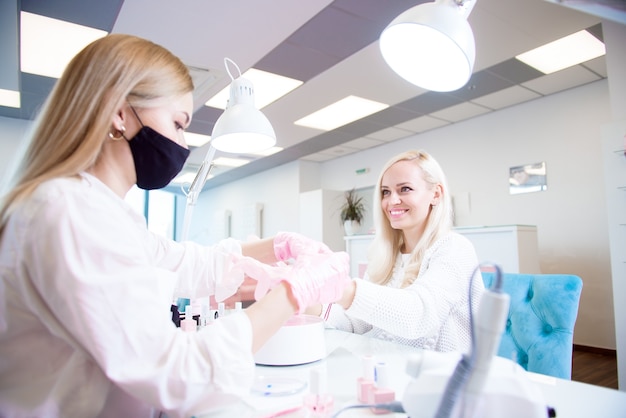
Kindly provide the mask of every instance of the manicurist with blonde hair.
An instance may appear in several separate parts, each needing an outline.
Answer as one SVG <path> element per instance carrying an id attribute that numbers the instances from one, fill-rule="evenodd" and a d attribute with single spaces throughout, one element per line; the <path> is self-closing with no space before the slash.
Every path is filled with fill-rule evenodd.
<path id="1" fill-rule="evenodd" d="M 310 308 L 309 312 L 323 314 L 328 324 L 347 331 L 395 341 L 417 347 L 441 351 L 470 351 L 471 335 L 468 297 L 471 277 L 475 274 L 471 291 L 473 310 L 478 306 L 484 286 L 479 273 L 473 273 L 479 263 L 473 246 L 464 236 L 452 231 L 452 203 L 444 172 L 434 158 L 424 151 L 415 150 L 402 153 L 389 160 L 383 168 L 374 191 L 374 217 L 376 234 L 368 252 L 368 266 L 364 279 L 356 279 L 348 284 L 340 301 L 334 304 Z"/>
<path id="2" fill-rule="evenodd" d="M 71 61 L 48 98 L 34 126 L 32 138 L 10 189 L 3 195 L 0 210 L 0 415 L 4 417 L 152 417 L 164 412 L 170 417 L 187 417 L 209 413 L 230 403 L 249 390 L 254 374 L 253 354 L 291 316 L 311 305 L 336 301 L 347 283 L 348 262 L 346 253 L 332 253 L 326 246 L 296 233 L 281 232 L 274 237 L 243 244 L 230 238 L 208 248 L 191 242 L 180 243 L 149 233 L 144 220 L 123 199 L 134 184 L 145 190 L 164 188 L 181 169 L 189 153 L 182 131 L 191 123 L 193 84 L 186 66 L 166 49 L 144 39 L 115 33 L 91 43 Z M 287 275 L 264 285 L 270 292 L 241 313 L 232 314 L 194 333 L 185 333 L 171 321 L 170 306 L 176 292 L 188 291 L 201 298 L 235 291 L 247 271 L 237 266 L 252 261 L 272 269 L 277 261 L 294 260 Z M 314 272 L 305 266 L 316 265 Z"/>

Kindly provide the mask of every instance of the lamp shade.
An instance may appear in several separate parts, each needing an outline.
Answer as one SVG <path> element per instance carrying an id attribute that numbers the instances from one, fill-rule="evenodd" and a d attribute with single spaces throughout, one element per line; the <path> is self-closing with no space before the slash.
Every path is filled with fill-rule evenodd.
<path id="1" fill-rule="evenodd" d="M 277 143 L 275 133 L 269 121 L 262 112 L 254 106 L 254 93 L 252 83 L 243 77 L 239 77 L 231 82 L 229 104 L 223 113 L 216 122 L 213 129 L 211 142 L 212 146 L 218 150 L 231 153 L 237 153 L 256 152 L 273 146 Z"/>
<path id="2" fill-rule="evenodd" d="M 400 76 L 411 83 L 428 90 L 443 92 L 457 90 L 466 84 L 472 74 L 475 58 L 475 43 L 471 28 L 466 18 L 468 13 L 452 0 L 437 0 L 436 2 L 420 4 L 404 12 L 394 19 L 383 31 L 380 37 L 380 45 L 382 56 L 391 68 Z"/>

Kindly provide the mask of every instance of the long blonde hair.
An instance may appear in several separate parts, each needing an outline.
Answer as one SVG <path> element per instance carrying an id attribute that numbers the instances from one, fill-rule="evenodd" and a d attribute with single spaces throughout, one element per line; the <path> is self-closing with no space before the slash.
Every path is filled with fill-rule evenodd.
<path id="1" fill-rule="evenodd" d="M 74 176 L 90 167 L 97 161 L 104 143 L 112 129 L 112 121 L 115 113 L 125 101 L 134 106 L 149 107 L 159 99 L 177 97 L 193 91 L 193 83 L 186 66 L 168 50 L 147 40 L 135 36 L 120 34 L 110 34 L 91 43 L 72 59 L 51 92 L 35 122 L 31 137 L 23 159 L 14 174 L 13 187 L 3 198 L 0 214 L 0 235 L 17 203 L 28 197 L 41 183 L 53 178 Z"/>
<path id="2" fill-rule="evenodd" d="M 440 238 L 451 230 L 453 222 L 453 211 L 451 198 L 448 192 L 447 180 L 442 169 L 436 160 L 429 154 L 421 150 L 410 150 L 391 158 L 384 166 L 379 176 L 374 193 L 373 214 L 376 232 L 375 238 L 369 248 L 368 255 L 368 276 L 374 283 L 387 284 L 391 279 L 396 261 L 404 243 L 402 232 L 391 227 L 382 207 L 382 192 L 381 187 L 384 174 L 394 164 L 401 161 L 411 161 L 421 168 L 425 180 L 432 188 L 439 184 L 441 188 L 441 196 L 436 206 L 431 206 L 424 232 L 410 256 L 410 260 L 405 270 L 402 288 L 410 285 L 417 277 L 426 250 Z"/>

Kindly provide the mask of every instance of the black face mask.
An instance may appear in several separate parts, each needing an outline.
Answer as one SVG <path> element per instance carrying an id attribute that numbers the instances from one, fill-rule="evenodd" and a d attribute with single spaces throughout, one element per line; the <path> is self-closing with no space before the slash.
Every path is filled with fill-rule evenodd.
<path id="1" fill-rule="evenodd" d="M 182 169 L 189 155 L 190 151 L 147 126 L 143 126 L 136 135 L 128 141 L 134 161 L 138 187 L 145 190 L 159 189 L 165 187 Z"/>

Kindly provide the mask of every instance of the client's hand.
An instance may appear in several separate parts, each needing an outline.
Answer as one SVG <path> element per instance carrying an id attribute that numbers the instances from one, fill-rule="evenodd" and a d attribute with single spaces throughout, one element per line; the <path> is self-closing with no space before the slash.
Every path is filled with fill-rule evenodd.
<path id="1" fill-rule="evenodd" d="M 298 259 L 298 256 L 305 255 L 328 254 L 332 252 L 324 243 L 312 239 L 300 234 L 291 232 L 279 232 L 274 239 L 274 252 L 278 261 L 286 261 L 290 259 Z"/>
<path id="2" fill-rule="evenodd" d="M 299 313 L 305 312 L 306 308 L 315 304 L 320 304 L 332 303 L 338 300 L 343 296 L 344 290 L 351 282 L 349 274 L 349 255 L 345 252 L 327 253 L 303 257 L 297 261 L 289 278 L 285 279 L 291 285 L 292 293 L 297 302 Z"/>

